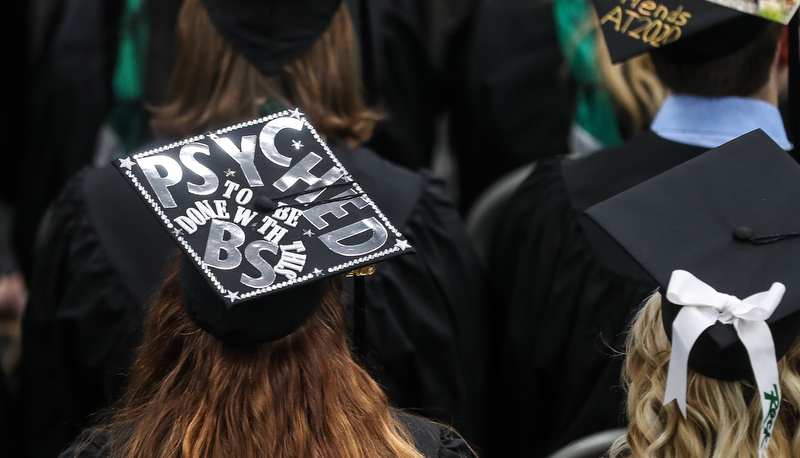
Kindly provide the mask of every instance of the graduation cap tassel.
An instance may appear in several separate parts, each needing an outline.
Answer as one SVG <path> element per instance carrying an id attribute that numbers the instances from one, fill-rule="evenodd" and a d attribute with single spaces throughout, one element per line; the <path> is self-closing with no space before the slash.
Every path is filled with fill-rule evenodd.
<path id="1" fill-rule="evenodd" d="M 364 277 L 357 275 L 354 279 L 354 337 L 353 335 L 355 353 L 362 364 L 366 364 L 367 351 L 365 346 L 366 342 L 366 311 L 365 286 Z"/>
<path id="2" fill-rule="evenodd" d="M 366 267 L 349 272 L 346 276 L 354 278 L 353 334 L 353 350 L 356 357 L 365 367 L 367 363 L 367 355 L 366 316 L 366 304 L 365 277 L 373 274 L 375 270 L 375 266 L 371 265 Z"/>

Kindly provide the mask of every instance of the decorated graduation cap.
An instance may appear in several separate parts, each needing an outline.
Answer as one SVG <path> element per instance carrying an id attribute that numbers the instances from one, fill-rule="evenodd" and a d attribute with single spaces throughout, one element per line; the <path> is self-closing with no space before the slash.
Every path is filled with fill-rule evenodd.
<path id="1" fill-rule="evenodd" d="M 352 177 L 298 109 L 289 110 L 135 154 L 114 163 L 182 250 L 180 280 L 182 299 L 189 315 L 199 326 L 224 342 L 240 344 L 277 340 L 293 332 L 308 319 L 320 303 L 329 277 L 367 267 L 383 259 L 413 251 L 409 244 Z"/>
<path id="2" fill-rule="evenodd" d="M 308 51 L 329 27 L 336 12 L 343 0 L 202 0 L 212 22 L 222 36 L 253 65 L 266 75 L 273 74 Z"/>
<path id="3" fill-rule="evenodd" d="M 743 48 L 765 30 L 770 21 L 787 24 L 799 6 L 794 0 L 592 0 L 613 62 L 619 62 L 654 49 L 666 48 L 676 59 L 690 62 L 708 60 L 725 56 Z"/>
<path id="4" fill-rule="evenodd" d="M 800 166 L 764 133 L 757 130 L 704 154 L 587 210 L 587 215 L 623 247 L 656 281 L 662 288 L 662 316 L 665 330 L 673 345 L 664 404 L 676 399 L 685 416 L 687 365 L 700 374 L 716 379 L 732 381 L 755 378 L 761 395 L 763 412 L 762 450 L 768 440 L 777 412 L 780 396 L 777 362 L 790 349 L 800 332 L 800 214 Z"/>
<path id="5" fill-rule="evenodd" d="M 758 38 L 767 28 L 771 22 L 789 24 L 789 107 L 790 119 L 789 130 L 795 137 L 800 135 L 800 43 L 800 19 L 796 13 L 800 5 L 800 1 L 794 0 L 592 0 L 612 62 L 620 62 L 658 48 L 669 59 L 677 63 L 694 64 L 712 61 L 733 54 Z"/>

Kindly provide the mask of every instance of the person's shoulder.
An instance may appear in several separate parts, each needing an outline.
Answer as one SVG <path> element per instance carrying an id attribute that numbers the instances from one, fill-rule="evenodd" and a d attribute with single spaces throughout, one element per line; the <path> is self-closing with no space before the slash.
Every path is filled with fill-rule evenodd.
<path id="1" fill-rule="evenodd" d="M 664 139 L 648 129 L 635 136 L 621 145 L 607 148 L 578 158 L 565 158 L 561 165 L 563 179 L 572 204 L 579 213 L 594 205 L 701 154 L 708 149 Z"/>
<path id="2" fill-rule="evenodd" d="M 392 411 L 395 418 L 406 427 L 412 437 L 417 448 L 426 458 L 474 458 L 474 453 L 465 440 L 458 435 L 453 429 L 412 414 L 401 411 Z"/>
<path id="3" fill-rule="evenodd" d="M 413 181 L 417 184 L 421 183 L 421 173 L 397 164 L 381 156 L 376 152 L 370 148 L 364 146 L 352 147 L 340 142 L 329 144 L 332 151 L 350 173 L 354 175 L 357 180 L 364 175 L 376 176 L 384 179 L 384 184 L 390 185 L 397 184 L 404 180 L 409 180 Z"/>
<path id="4" fill-rule="evenodd" d="M 514 226 L 519 223 L 525 225 L 532 223 L 531 216 L 544 214 L 549 215 L 571 213 L 572 211 L 568 194 L 565 187 L 562 170 L 562 165 L 565 159 L 562 155 L 546 158 L 536 162 L 531 171 L 511 195 L 505 205 L 504 214 L 500 222 L 500 227 Z"/>

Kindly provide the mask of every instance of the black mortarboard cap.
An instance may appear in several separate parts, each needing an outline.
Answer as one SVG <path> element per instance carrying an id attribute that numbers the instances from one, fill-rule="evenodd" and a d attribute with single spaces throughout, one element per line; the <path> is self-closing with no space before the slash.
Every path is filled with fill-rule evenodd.
<path id="1" fill-rule="evenodd" d="M 264 75 L 273 75 L 285 65 L 300 57 L 309 50 L 328 28 L 342 0 L 202 0 L 212 22 L 223 37 L 241 54 Z"/>
<path id="2" fill-rule="evenodd" d="M 673 270 L 685 270 L 718 291 L 743 299 L 760 292 L 768 291 L 774 282 L 784 283 L 787 292 L 768 322 L 779 359 L 787 352 L 800 332 L 800 250 L 800 166 L 762 131 L 757 130 L 680 165 L 654 178 L 590 208 L 586 213 L 630 254 L 666 292 Z M 733 326 L 717 322 L 702 334 L 690 353 L 689 366 L 703 375 L 722 380 L 740 380 L 753 376 L 748 355 Z M 672 324 L 681 308 L 662 295 L 662 316 L 667 336 L 672 337 Z"/>
<path id="3" fill-rule="evenodd" d="M 201 327 L 222 341 L 238 344 L 277 340 L 291 333 L 306 321 L 320 303 L 328 277 L 354 270 L 393 256 L 413 251 L 408 243 L 342 165 L 298 109 L 285 111 L 135 154 L 114 163 L 182 249 L 180 283 L 184 304 L 190 316 Z"/>
<path id="4" fill-rule="evenodd" d="M 749 0 L 593 0 L 602 31 L 613 62 L 619 62 L 654 49 L 664 49 L 675 61 L 696 62 L 712 60 L 728 55 L 742 48 L 763 33 L 771 20 L 787 24 L 798 5 L 789 0 L 777 0 L 773 2 L 759 2 Z"/>

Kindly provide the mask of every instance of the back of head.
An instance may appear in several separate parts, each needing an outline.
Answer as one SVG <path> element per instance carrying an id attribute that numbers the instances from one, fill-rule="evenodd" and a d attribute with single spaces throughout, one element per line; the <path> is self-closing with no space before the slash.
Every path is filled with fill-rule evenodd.
<path id="1" fill-rule="evenodd" d="M 101 429 L 117 432 L 110 448 L 113 457 L 165 457 L 190 456 L 199 458 L 226 457 L 396 457 L 421 458 L 404 429 L 392 416 L 385 396 L 375 382 L 351 359 L 345 327 L 341 281 L 333 280 L 315 314 L 294 333 L 277 341 L 244 345 L 225 344 L 201 329 L 189 317 L 181 299 L 178 260 L 171 267 L 161 292 L 148 314 L 145 324 L 143 342 L 132 370 L 128 388 L 117 412 Z"/>
<path id="2" fill-rule="evenodd" d="M 346 141 L 352 145 L 362 143 L 370 137 L 375 123 L 380 117 L 366 106 L 363 97 L 356 35 L 346 6 L 343 2 L 334 14 L 329 27 L 301 57 L 275 66 L 281 70 L 268 74 L 263 74 L 256 62 L 251 62 L 228 41 L 223 36 L 214 24 L 201 0 L 184 0 L 178 19 L 176 60 L 167 90 L 165 106 L 154 108 L 155 115 L 151 123 L 153 130 L 160 136 L 182 138 L 194 136 L 217 128 L 256 118 L 259 114 L 259 105 L 273 98 L 287 107 L 298 106 L 327 140 Z"/>
<path id="3" fill-rule="evenodd" d="M 754 95 L 768 83 L 777 56 L 777 52 L 784 28 L 783 24 L 769 23 L 763 19 L 747 16 L 743 17 L 678 41 L 665 47 L 650 52 L 657 74 L 664 85 L 674 93 L 708 97 L 738 96 L 745 97 Z M 727 34 L 742 34 L 749 33 L 751 39 L 733 51 L 721 45 L 718 49 L 709 49 L 709 42 L 725 41 Z M 742 32 L 744 26 L 741 22 L 756 23 L 753 27 L 754 32 Z M 697 53 L 698 48 L 709 51 L 702 53 Z"/>
<path id="4" fill-rule="evenodd" d="M 628 390 L 627 413 L 630 423 L 627 436 L 616 443 L 611 453 L 613 458 L 652 456 L 662 458 L 695 457 L 723 457 L 754 458 L 759 456 L 759 435 L 761 427 L 761 403 L 755 383 L 751 381 L 723 381 L 706 377 L 689 369 L 686 394 L 688 408 L 685 420 L 676 402 L 663 406 L 671 351 L 671 345 L 662 325 L 661 295 L 655 293 L 640 311 L 630 330 L 623 372 L 623 382 Z M 766 453 L 772 457 L 800 456 L 800 339 L 779 362 L 782 403 Z"/>

